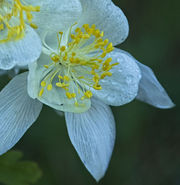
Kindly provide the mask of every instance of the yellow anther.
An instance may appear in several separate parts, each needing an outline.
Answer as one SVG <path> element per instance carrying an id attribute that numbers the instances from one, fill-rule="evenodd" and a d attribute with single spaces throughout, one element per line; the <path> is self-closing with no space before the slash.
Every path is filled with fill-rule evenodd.
<path id="1" fill-rule="evenodd" d="M 74 39 L 76 38 L 74 34 L 71 34 L 71 38 Z"/>
<path id="2" fill-rule="evenodd" d="M 69 59 L 71 63 L 74 63 L 75 61 L 76 60 L 72 57 Z"/>
<path id="3" fill-rule="evenodd" d="M 67 81 L 69 81 L 70 80 L 68 76 L 64 76 L 64 80 Z"/>
<path id="4" fill-rule="evenodd" d="M 117 65 L 119 65 L 118 61 L 117 63 L 111 64 L 111 67 L 113 67 Z"/>
<path id="5" fill-rule="evenodd" d="M 98 83 L 100 78 L 98 74 L 95 74 L 93 78 L 93 81 L 96 83 Z"/>
<path id="6" fill-rule="evenodd" d="M 79 106 L 78 102 L 76 100 L 74 104 L 76 105 L 74 106 Z"/>
<path id="7" fill-rule="evenodd" d="M 89 28 L 86 30 L 89 35 L 93 34 L 93 31 L 95 31 L 91 28 Z"/>
<path id="8" fill-rule="evenodd" d="M 90 35 L 89 34 L 85 34 L 81 37 L 84 39 L 89 39 L 90 37 Z"/>
<path id="9" fill-rule="evenodd" d="M 0 30 L 3 30 L 4 29 L 4 25 L 2 24 L 0 24 Z"/>
<path id="10" fill-rule="evenodd" d="M 109 49 L 113 47 L 112 43 L 109 43 L 107 47 L 107 49 Z"/>
<path id="11" fill-rule="evenodd" d="M 39 93 L 40 98 L 42 96 L 44 92 L 44 88 L 42 88 Z"/>
<path id="12" fill-rule="evenodd" d="M 85 30 L 89 28 L 89 24 L 84 24 L 83 27 Z"/>
<path id="13" fill-rule="evenodd" d="M 100 66 L 98 65 L 100 64 L 94 64 L 92 69 L 94 70 L 94 69 L 98 70 Z"/>
<path id="14" fill-rule="evenodd" d="M 62 83 L 62 87 L 64 88 L 65 87 L 69 87 L 69 84 Z"/>
<path id="15" fill-rule="evenodd" d="M 110 48 L 106 51 L 109 53 L 113 51 L 114 49 L 114 47 Z"/>
<path id="16" fill-rule="evenodd" d="M 83 32 L 80 32 L 77 36 L 77 38 L 81 39 L 82 37 L 83 39 Z"/>
<path id="17" fill-rule="evenodd" d="M 76 28 L 75 31 L 77 33 L 81 31 L 81 29 L 80 28 Z"/>
<path id="18" fill-rule="evenodd" d="M 104 72 L 105 71 L 108 71 L 112 68 L 110 64 L 109 66 L 109 63 L 104 63 L 102 68 Z"/>
<path id="19" fill-rule="evenodd" d="M 112 58 L 109 58 L 105 60 L 104 64 L 107 65 L 112 61 Z"/>
<path id="20" fill-rule="evenodd" d="M 60 49 L 60 51 L 64 52 L 66 50 L 66 46 L 62 46 Z"/>
<path id="21" fill-rule="evenodd" d="M 97 41 L 97 43 L 99 43 L 103 42 L 103 39 L 101 38 L 100 37 Z"/>
<path id="22" fill-rule="evenodd" d="M 100 31 L 100 29 L 99 31 L 98 29 L 94 31 L 95 38 L 96 36 L 97 38 L 101 36 Z"/>
<path id="23" fill-rule="evenodd" d="M 52 59 L 55 63 L 59 62 L 60 58 L 58 55 L 53 55 L 55 56 L 51 56 L 51 61 Z"/>
<path id="24" fill-rule="evenodd" d="M 72 96 L 70 92 L 66 92 L 66 95 L 68 99 L 72 99 Z"/>
<path id="25" fill-rule="evenodd" d="M 39 12 L 40 10 L 40 6 L 36 6 L 35 8 L 34 6 L 34 11 Z"/>
<path id="26" fill-rule="evenodd" d="M 58 75 L 58 78 L 62 80 L 63 80 L 63 77 L 60 75 Z"/>
<path id="27" fill-rule="evenodd" d="M 114 48 L 112 44 L 113 43 L 109 43 L 106 49 L 106 52 L 109 53 L 114 50 Z"/>
<path id="28" fill-rule="evenodd" d="M 79 44 L 80 40 L 82 39 L 78 37 L 76 38 L 75 39 L 75 44 Z"/>
<path id="29" fill-rule="evenodd" d="M 31 13 L 30 12 L 26 12 L 26 16 L 29 22 L 31 22 L 33 17 Z"/>
<path id="30" fill-rule="evenodd" d="M 101 63 L 104 61 L 102 59 L 96 59 L 96 62 L 97 60 L 100 64 Z"/>
<path id="31" fill-rule="evenodd" d="M 68 56 L 66 51 L 64 57 L 63 55 L 63 59 L 65 62 L 66 60 L 67 62 Z"/>
<path id="32" fill-rule="evenodd" d="M 92 69 L 91 74 L 94 75 L 96 74 L 94 69 Z"/>
<path id="33" fill-rule="evenodd" d="M 89 90 L 84 93 L 84 94 L 87 98 L 91 98 L 93 94 L 91 94 L 93 93 Z"/>
<path id="34" fill-rule="evenodd" d="M 112 76 L 112 73 L 110 72 L 106 72 L 102 73 L 100 78 L 103 79 L 107 76 Z"/>
<path id="35" fill-rule="evenodd" d="M 35 29 L 39 28 L 38 27 L 36 24 L 32 23 L 30 23 L 30 26 Z"/>
<path id="36" fill-rule="evenodd" d="M 95 46 L 95 48 L 99 48 L 103 46 L 104 46 L 104 42 L 98 42 Z"/>
<path id="37" fill-rule="evenodd" d="M 93 88 L 96 90 L 101 90 L 102 88 L 99 84 L 95 84 L 94 86 L 93 84 Z"/>
<path id="38" fill-rule="evenodd" d="M 50 91 L 52 90 L 52 84 L 50 84 L 47 86 L 47 90 Z"/>
<path id="39" fill-rule="evenodd" d="M 41 84 L 42 87 L 45 87 L 46 86 L 46 82 L 44 81 L 42 81 Z"/>
<path id="40" fill-rule="evenodd" d="M 85 98 L 85 96 L 83 96 L 82 95 L 81 100 L 84 100 Z"/>
<path id="41" fill-rule="evenodd" d="M 56 84 L 57 87 L 62 87 L 62 83 L 59 82 L 57 83 Z"/>
<path id="42" fill-rule="evenodd" d="M 50 67 L 48 65 L 44 65 L 44 67 L 48 69 Z"/>
<path id="43" fill-rule="evenodd" d="M 107 45 L 109 42 L 109 40 L 107 39 L 104 40 L 104 45 Z"/>
<path id="44" fill-rule="evenodd" d="M 76 53 L 74 52 L 72 52 L 72 56 L 76 56 Z"/>
<path id="45" fill-rule="evenodd" d="M 76 97 L 76 94 L 75 93 L 71 93 L 71 97 L 74 98 Z"/>
<path id="46" fill-rule="evenodd" d="M 103 52 L 100 57 L 103 58 L 105 58 L 107 54 L 106 52 Z"/>
<path id="47" fill-rule="evenodd" d="M 101 32 L 100 35 L 102 38 L 104 36 L 104 32 Z"/>
<path id="48" fill-rule="evenodd" d="M 96 29 L 96 25 L 94 24 L 90 27 L 95 30 Z"/>

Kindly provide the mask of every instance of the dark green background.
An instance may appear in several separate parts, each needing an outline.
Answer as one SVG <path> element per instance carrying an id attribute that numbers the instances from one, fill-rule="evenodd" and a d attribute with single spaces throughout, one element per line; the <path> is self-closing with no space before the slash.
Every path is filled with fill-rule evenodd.
<path id="1" fill-rule="evenodd" d="M 119 47 L 124 50 L 128 51 L 143 63 L 150 66 L 154 71 L 159 80 L 163 85 L 177 106 L 170 110 L 160 110 L 140 102 L 136 101 L 121 107 L 113 107 L 113 111 L 116 119 L 117 134 L 115 147 L 109 167 L 105 176 L 99 183 L 101 185 L 180 185 L 180 111 L 179 107 L 180 99 L 180 62 L 179 58 L 180 46 L 180 38 L 179 9 L 180 5 L 179 0 L 120 0 L 113 1 L 122 9 L 128 18 L 130 26 L 130 34 L 126 42 Z M 38 163 L 43 172 L 43 176 L 37 185 L 95 185 L 96 183 L 89 173 L 88 173 L 78 157 L 68 137 L 64 117 L 60 117 L 51 109 L 45 106 L 38 120 L 28 131 L 15 148 L 23 151 L 26 159 L 33 160 Z M 1 88 L 8 82 L 4 80 L 1 84 Z"/>

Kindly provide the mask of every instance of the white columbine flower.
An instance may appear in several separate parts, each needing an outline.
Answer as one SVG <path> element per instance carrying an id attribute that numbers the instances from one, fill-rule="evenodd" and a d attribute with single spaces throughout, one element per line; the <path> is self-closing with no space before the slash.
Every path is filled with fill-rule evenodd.
<path id="1" fill-rule="evenodd" d="M 0 154 L 4 153 L 16 144 L 30 126 L 35 122 L 41 111 L 43 103 L 57 110 L 65 112 L 65 117 L 69 136 L 73 145 L 82 161 L 88 170 L 97 181 L 103 177 L 108 166 L 114 145 L 115 137 L 115 125 L 114 118 L 109 105 L 118 106 L 128 103 L 136 98 L 159 108 L 172 108 L 173 104 L 165 91 L 158 81 L 150 68 L 138 62 L 128 53 L 119 49 L 114 49 L 114 46 L 123 42 L 126 38 L 128 34 L 128 23 L 126 18 L 122 11 L 109 0 L 83 0 L 77 1 L 61 0 L 43 0 L 42 9 L 47 13 L 41 14 L 41 21 L 44 18 L 47 22 L 47 27 L 45 31 L 40 30 L 44 46 L 43 53 L 38 61 L 29 65 L 29 71 L 16 76 L 0 93 Z M 51 12 L 53 19 L 45 16 Z M 60 23 L 64 20 L 64 24 Z"/>
<path id="2" fill-rule="evenodd" d="M 40 8 L 39 6 L 34 6 L 27 4 L 21 0 L 0 0 L 0 69 L 7 70 L 11 69 L 17 65 L 20 66 L 24 66 L 29 63 L 33 62 L 40 56 L 41 52 L 41 41 L 38 35 L 33 28 L 37 28 L 36 24 L 33 23 L 33 17 L 32 12 L 39 12 Z"/>

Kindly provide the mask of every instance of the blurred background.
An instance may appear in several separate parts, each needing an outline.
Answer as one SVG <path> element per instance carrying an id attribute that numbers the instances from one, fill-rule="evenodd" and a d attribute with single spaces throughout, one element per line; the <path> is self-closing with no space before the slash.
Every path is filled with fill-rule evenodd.
<path id="1" fill-rule="evenodd" d="M 122 9 L 128 18 L 130 26 L 130 33 L 128 39 L 118 47 L 131 53 L 138 60 L 153 69 L 157 77 L 177 106 L 169 110 L 160 110 L 140 102 L 136 101 L 121 107 L 113 107 L 117 130 L 117 134 L 115 146 L 111 161 L 105 177 L 98 183 L 101 185 L 180 185 L 180 90 L 180 62 L 179 58 L 180 46 L 180 26 L 179 22 L 180 14 L 179 10 L 180 0 L 152 0 L 148 1 L 142 0 L 114 0 L 114 3 Z M 14 149 L 18 149 L 24 153 L 24 159 L 37 162 L 43 174 L 41 179 L 35 184 L 39 185 L 96 185 L 95 181 L 87 171 L 81 162 L 70 142 L 67 132 L 64 117 L 60 117 L 50 108 L 44 106 L 41 115 L 34 125 L 27 132 Z M 7 82 L 6 77 L 4 77 L 4 81 L 1 81 L 0 87 L 2 88 Z"/>

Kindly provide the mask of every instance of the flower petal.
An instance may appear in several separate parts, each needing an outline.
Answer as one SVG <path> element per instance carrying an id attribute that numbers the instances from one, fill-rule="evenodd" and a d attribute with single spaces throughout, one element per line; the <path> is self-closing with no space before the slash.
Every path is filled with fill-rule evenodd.
<path id="1" fill-rule="evenodd" d="M 69 113 L 65 113 L 65 115 L 67 126 L 69 137 L 79 156 L 82 161 L 87 169 L 98 182 L 104 175 L 108 166 L 110 160 L 114 145 L 115 137 L 115 124 L 114 120 L 113 115 L 109 107 L 96 99 L 92 99 L 92 106 L 87 112 L 79 114 Z"/>
<path id="2" fill-rule="evenodd" d="M 4 153 L 15 145 L 24 134 L 29 127 L 34 123 L 37 118 L 38 117 L 42 107 L 42 105 L 39 101 L 31 99 L 28 95 L 27 92 L 27 73 L 24 73 L 17 76 L 12 80 L 10 82 L 0 93 L 0 147 L 0 154 Z"/>
<path id="3" fill-rule="evenodd" d="M 105 77 L 102 81 L 101 79 L 100 84 L 102 86 L 102 90 L 96 90 L 92 89 L 93 93 L 93 95 L 105 103 L 109 105 L 115 106 L 119 106 L 130 102 L 137 96 L 139 82 L 141 77 L 140 70 L 136 63 L 134 59 L 128 55 L 123 51 L 119 49 L 115 49 L 114 51 L 110 53 L 107 57 L 111 57 L 113 62 L 114 63 L 118 62 L 119 64 L 113 67 L 110 71 L 113 75 L 109 77 Z"/>
<path id="4" fill-rule="evenodd" d="M 42 54 L 39 60 L 29 65 L 28 86 L 28 92 L 31 98 L 36 98 L 43 103 L 57 110 L 61 111 L 74 112 L 78 113 L 87 111 L 90 107 L 91 103 L 89 99 L 80 100 L 82 96 L 78 93 L 78 89 L 74 83 L 72 82 L 68 82 L 70 83 L 69 87 L 69 91 L 72 92 L 76 93 L 76 99 L 80 105 L 79 106 L 75 105 L 75 100 L 73 99 L 68 99 L 66 95 L 66 91 L 65 90 L 61 88 L 56 86 L 56 82 L 54 80 L 53 83 L 53 87 L 51 91 L 49 91 L 45 88 L 44 87 L 44 92 L 42 96 L 40 98 L 39 93 L 42 88 L 40 84 L 43 79 L 48 72 L 48 70 L 43 66 L 52 63 L 49 56 Z"/>
<path id="5" fill-rule="evenodd" d="M 142 77 L 139 84 L 139 89 L 138 94 L 136 98 L 139 100 L 147 103 L 158 108 L 160 108 L 165 109 L 174 107 L 174 104 L 168 95 L 165 90 L 161 85 L 157 79 L 155 75 L 152 70 L 148 67 L 144 65 L 137 61 L 137 63 L 141 71 L 142 75 Z"/>
<path id="6" fill-rule="evenodd" d="M 30 4 L 34 6 L 40 6 L 40 12 L 37 12 L 33 13 L 34 19 L 33 17 L 33 22 L 35 22 L 40 29 L 39 30 L 40 34 L 44 33 L 42 32 L 54 31 L 58 32 L 59 31 L 65 31 L 61 29 L 63 29 L 72 25 L 77 20 L 81 13 L 82 9 L 79 0 L 32 0 L 24 0 L 29 4 Z"/>
<path id="7" fill-rule="evenodd" d="M 94 24 L 98 27 L 97 28 L 104 32 L 104 37 L 107 38 L 115 45 L 122 43 L 127 37 L 129 32 L 129 27 L 128 22 L 126 17 L 122 11 L 119 7 L 115 6 L 111 0 L 93 0 L 89 1 L 85 0 L 79 0 L 82 4 L 83 10 L 83 12 L 79 21 L 78 20 L 79 24 L 87 24 L 91 25 Z"/>
<path id="8" fill-rule="evenodd" d="M 20 66 L 24 66 L 30 63 L 35 61 L 40 56 L 41 52 L 41 40 L 40 40 L 38 35 L 37 34 L 33 29 L 28 26 L 27 27 L 25 37 L 21 40 L 8 42 L 6 43 L 0 44 L 0 69 L 8 70 L 13 68 L 13 67 L 17 65 Z"/>

